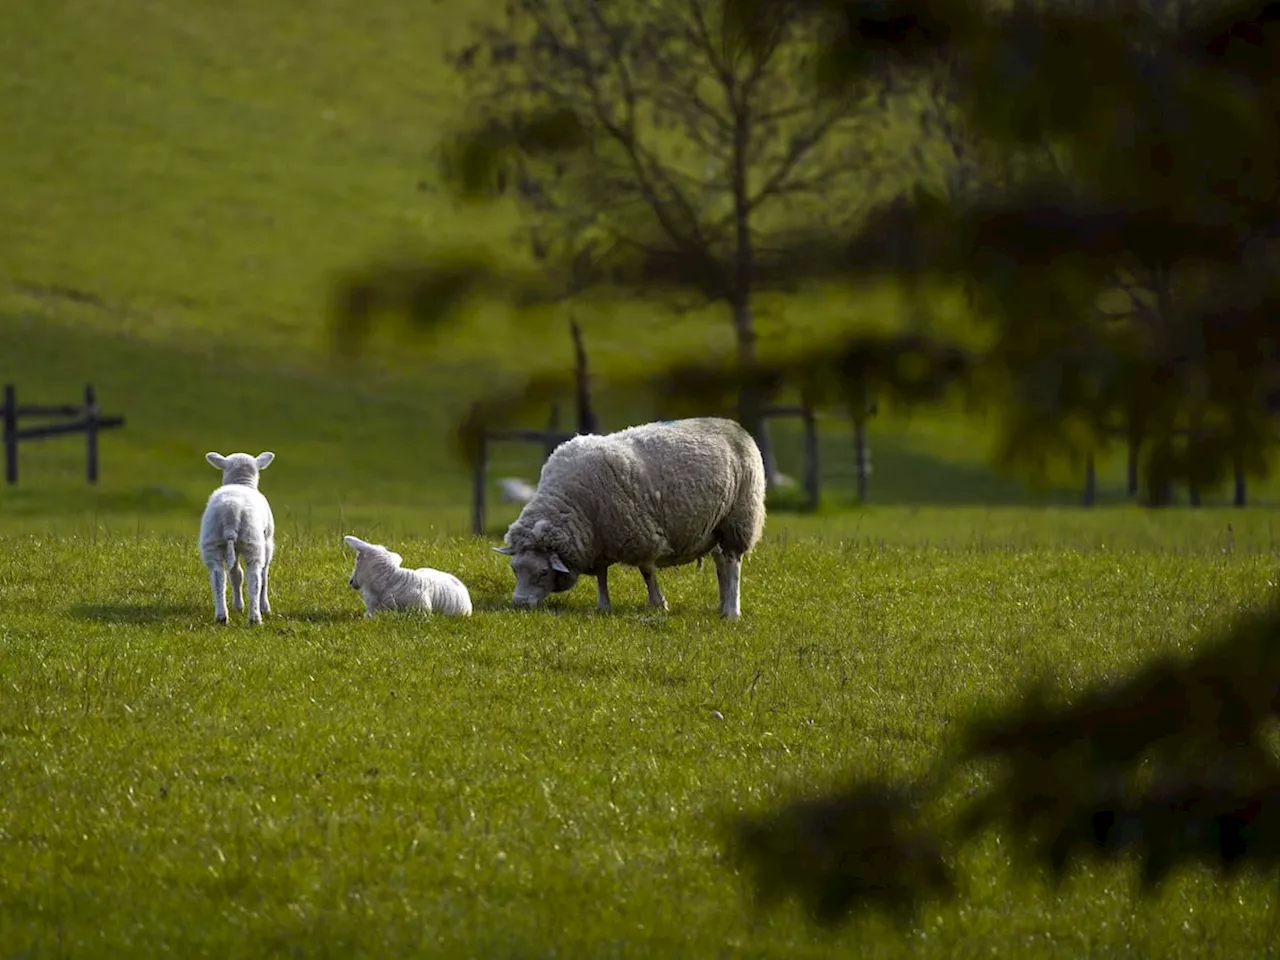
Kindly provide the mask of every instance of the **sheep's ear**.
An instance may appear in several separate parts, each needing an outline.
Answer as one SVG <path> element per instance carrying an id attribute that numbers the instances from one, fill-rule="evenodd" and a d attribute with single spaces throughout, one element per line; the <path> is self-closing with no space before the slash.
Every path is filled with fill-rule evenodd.
<path id="1" fill-rule="evenodd" d="M 393 561 L 396 566 L 403 566 L 403 557 L 399 554 L 388 550 L 386 553 L 387 557 Z"/>
<path id="2" fill-rule="evenodd" d="M 499 554 L 508 555 L 513 555 L 515 552 L 515 548 L 509 545 L 505 545 L 498 547 L 493 547 L 492 549 Z"/>
<path id="3" fill-rule="evenodd" d="M 274 459 L 275 455 L 273 452 L 268 451 L 259 454 L 255 461 L 259 470 L 266 469 Z"/>
<path id="4" fill-rule="evenodd" d="M 217 452 L 210 452 L 206 454 L 206 459 L 215 469 L 225 469 L 227 463 L 227 459 Z"/>
<path id="5" fill-rule="evenodd" d="M 552 553 L 550 556 L 550 560 L 551 568 L 556 571 L 567 574 L 571 572 L 558 556 L 558 554 Z"/>
<path id="6" fill-rule="evenodd" d="M 369 548 L 369 544 L 357 537 L 350 535 L 346 535 L 343 539 L 347 545 L 358 551 L 362 551 Z"/>

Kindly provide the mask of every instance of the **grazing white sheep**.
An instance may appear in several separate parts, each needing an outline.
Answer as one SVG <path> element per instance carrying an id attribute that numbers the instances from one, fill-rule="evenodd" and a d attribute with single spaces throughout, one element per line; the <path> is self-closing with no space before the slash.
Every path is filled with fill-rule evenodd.
<path id="1" fill-rule="evenodd" d="M 740 569 L 742 559 L 760 539 L 765 521 L 765 478 L 761 454 L 751 435 L 734 421 L 720 418 L 696 418 L 636 426 L 608 435 L 580 435 L 558 446 L 544 464 L 536 493 L 507 531 L 506 546 L 493 548 L 510 557 L 516 580 L 512 603 L 532 608 L 549 594 L 570 590 L 584 572 L 597 578 L 598 610 L 611 610 L 607 579 L 608 567 L 618 562 L 638 568 L 647 587 L 649 606 L 665 609 L 667 605 L 656 580 L 656 569 L 698 561 L 710 552 L 716 564 L 720 614 L 732 618 L 740 615 Z"/>
<path id="2" fill-rule="evenodd" d="M 536 488 L 522 479 L 506 477 L 508 478 L 499 478 L 497 482 L 501 489 L 503 502 L 525 504 L 531 500 L 536 492 Z"/>
<path id="3" fill-rule="evenodd" d="M 222 484 L 210 495 L 202 519 L 199 547 L 201 558 L 209 571 L 217 623 L 227 623 L 226 589 L 227 573 L 230 575 L 233 609 L 243 611 L 242 583 L 248 588 L 248 619 L 251 624 L 261 623 L 262 615 L 270 613 L 268 584 L 270 567 L 274 553 L 274 519 L 268 500 L 258 489 L 260 472 L 274 460 L 274 452 L 263 452 L 255 458 L 245 453 L 235 453 L 226 457 L 212 451 L 206 455 L 207 461 L 222 472 Z"/>
<path id="4" fill-rule="evenodd" d="M 472 604 L 467 587 L 454 575 L 431 568 L 406 569 L 402 565 L 403 557 L 382 545 L 369 543 L 348 534 L 343 541 L 356 551 L 355 565 L 349 581 L 351 587 L 360 591 L 366 605 L 366 617 L 373 617 L 378 610 L 417 609 L 449 616 L 471 616 Z"/>

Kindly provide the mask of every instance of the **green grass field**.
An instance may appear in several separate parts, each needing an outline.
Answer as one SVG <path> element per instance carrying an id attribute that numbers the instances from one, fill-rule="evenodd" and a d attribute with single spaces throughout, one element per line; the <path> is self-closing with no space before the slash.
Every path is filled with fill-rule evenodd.
<path id="1" fill-rule="evenodd" d="M 1186 652 L 1274 584 L 1277 551 L 1263 513 L 1185 516 L 1154 525 L 1126 510 L 1098 523 L 1075 524 L 1071 514 L 958 510 L 929 518 L 892 510 L 804 531 L 781 519 L 744 570 L 744 619 L 730 624 L 715 617 L 714 575 L 685 568 L 664 576 L 671 612 L 647 613 L 639 575 L 615 576 L 615 615 L 597 616 L 589 583 L 536 613 L 509 610 L 510 577 L 502 558 L 470 538 L 398 543 L 409 562 L 454 569 L 470 584 L 477 613 L 465 622 L 400 615 L 365 622 L 359 597 L 346 586 L 350 557 L 335 536 L 282 534 L 273 584 L 274 613 L 260 629 L 214 626 L 207 582 L 187 536 L 10 537 L 0 564 L 6 611 L 0 630 L 0 771 L 0 942 L 5 956 L 807 956 L 1263 956 L 1276 939 L 1270 886 L 1183 875 L 1151 903 L 1138 901 L 1124 870 L 1084 870 L 1059 891 L 1013 872 L 996 838 L 962 860 L 969 887 L 959 905 L 929 907 L 915 933 L 897 934 L 874 918 L 824 936 L 791 908 L 759 915 L 720 843 L 722 817 L 855 775 L 921 772 L 967 713 L 1048 672 L 1071 690 L 1126 671 L 1156 652 Z"/>
<path id="2" fill-rule="evenodd" d="M 339 275 L 385 251 L 497 242 L 511 212 L 456 207 L 433 185 L 430 153 L 460 113 L 460 90 L 439 59 L 479 4 L 325 0 L 294 12 L 245 1 L 14 0 L 0 42 L 0 382 L 16 384 L 22 403 L 69 403 L 92 381 L 105 411 L 127 416 L 126 428 L 102 435 L 102 482 L 85 484 L 81 440 L 23 444 L 18 485 L 0 488 L 0 958 L 116 956 L 748 957 L 1263 956 L 1280 938 L 1273 891 L 1260 882 L 1182 875 L 1154 901 L 1135 900 L 1125 870 L 1086 870 L 1059 891 L 1013 872 L 1000 837 L 965 858 L 966 896 L 903 934 L 873 919 L 824 935 L 792 909 L 760 914 L 718 841 L 721 818 L 861 773 L 921 772 L 970 710 L 1013 696 L 1024 682 L 1049 671 L 1071 690 L 1127 671 L 1155 652 L 1188 650 L 1275 587 L 1274 484 L 1256 483 L 1252 509 L 1145 512 L 1123 505 L 1119 451 L 1101 461 L 1099 509 L 1079 510 L 1080 470 L 1064 466 L 1042 490 L 989 468 L 990 425 L 952 410 L 887 411 L 873 423 L 871 505 L 854 507 L 851 430 L 836 420 L 823 425 L 824 508 L 814 516 L 774 509 L 763 544 L 744 568 L 743 621 L 719 621 L 711 569 L 666 573 L 669 614 L 647 613 L 637 573 L 614 575 L 615 616 L 597 617 L 590 583 L 536 614 L 508 610 L 511 574 L 490 548 L 516 511 L 492 501 L 488 540 L 467 539 L 469 480 L 449 437 L 469 402 L 517 374 L 568 362 L 567 312 L 538 324 L 488 300 L 432 338 L 384 327 L 359 361 L 333 354 L 328 330 Z M 261 629 L 217 628 L 194 541 L 204 500 L 218 480 L 204 452 L 277 452 L 262 481 L 280 526 L 272 614 Z M 392 544 L 413 564 L 449 568 L 470 584 L 477 614 L 463 623 L 403 616 L 364 621 L 341 533 Z M 607 374 L 666 356 L 726 349 L 729 326 L 716 314 L 669 317 L 640 304 L 576 306 L 596 371 Z M 772 350 L 850 314 L 877 328 L 893 321 L 894 301 L 884 290 L 761 304 L 762 343 Z M 495 447 L 491 475 L 537 476 L 538 450 Z M 602 390 L 601 411 L 609 428 L 647 417 L 646 404 Z M 780 467 L 801 476 L 799 431 L 778 427 Z"/>

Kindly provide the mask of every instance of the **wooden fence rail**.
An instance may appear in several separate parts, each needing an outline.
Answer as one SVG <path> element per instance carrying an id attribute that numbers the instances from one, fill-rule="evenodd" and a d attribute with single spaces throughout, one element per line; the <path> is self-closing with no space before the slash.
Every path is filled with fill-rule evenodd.
<path id="1" fill-rule="evenodd" d="M 104 416 L 100 413 L 93 386 L 86 384 L 83 403 L 77 404 L 31 405 L 19 406 L 16 399 L 16 386 L 7 383 L 4 388 L 4 404 L 2 409 L 6 483 L 13 485 L 18 481 L 18 447 L 20 441 L 46 438 L 66 434 L 84 432 L 86 439 L 86 467 L 87 479 L 90 484 L 96 484 L 99 476 L 98 434 L 102 430 L 124 426 L 125 420 L 122 416 Z M 27 418 L 74 418 L 67 422 L 46 424 L 20 428 L 19 421 Z"/>
<path id="2" fill-rule="evenodd" d="M 473 469 L 472 500 L 472 532 L 478 536 L 485 534 L 487 517 L 486 498 L 490 444 L 496 442 L 538 444 L 544 448 L 544 456 L 549 456 L 557 445 L 579 434 L 559 428 L 559 408 L 553 405 L 547 429 L 523 428 L 494 428 L 483 431 Z M 804 425 L 804 461 L 803 488 L 806 494 L 806 506 L 816 510 L 820 502 L 821 479 L 817 422 L 823 416 L 808 405 L 767 406 L 761 413 L 766 418 L 799 418 Z M 858 497 L 865 502 L 871 468 L 865 430 L 866 420 L 865 416 L 854 419 L 854 434 Z"/>

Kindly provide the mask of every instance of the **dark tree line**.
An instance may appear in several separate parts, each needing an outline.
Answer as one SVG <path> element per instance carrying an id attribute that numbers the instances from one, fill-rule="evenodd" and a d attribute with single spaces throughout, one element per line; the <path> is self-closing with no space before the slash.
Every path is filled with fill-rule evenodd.
<path id="1" fill-rule="evenodd" d="M 741 352 L 734 365 L 715 359 L 645 376 L 653 390 L 700 405 L 797 386 L 815 400 L 849 399 L 870 387 L 883 396 L 923 402 L 962 392 L 1000 412 L 1006 456 L 1031 467 L 1062 451 L 1089 452 L 1122 434 L 1140 443 L 1149 501 L 1160 503 L 1171 480 L 1211 487 L 1239 463 L 1260 475 L 1275 445 L 1280 389 L 1280 230 L 1280 3 L 1031 0 L 986 5 L 962 0 L 702 0 L 688 8 L 717 12 L 718 42 L 750 76 L 762 61 L 778 65 L 813 117 L 857 105 L 864 133 L 876 109 L 916 106 L 913 180 L 860 216 L 797 216 L 752 249 L 745 283 L 754 291 L 891 274 L 919 281 L 921 323 L 908 334 L 869 337 L 833 326 L 826 342 L 778 364 Z M 954 888 L 948 851 L 985 828 L 998 827 L 1032 860 L 1059 872 L 1086 857 L 1139 856 L 1152 883 L 1184 863 L 1275 869 L 1280 851 L 1280 768 L 1267 735 L 1280 714 L 1280 609 L 1269 605 L 1185 662 L 1161 662 L 1063 706 L 1042 690 L 971 721 L 962 747 L 917 784 L 865 783 L 732 826 L 730 841 L 769 893 L 800 895 L 820 920 L 835 920 L 868 903 L 903 909 Z M 566 221 L 572 241 L 546 241 L 547 268 L 516 276 L 473 261 L 367 273 L 349 287 L 345 320 L 357 331 L 375 303 L 406 306 L 426 324 L 446 318 L 451 299 L 502 283 L 516 301 L 561 296 L 575 284 L 732 297 L 736 230 L 731 199 L 722 207 L 725 233 L 695 256 L 687 239 L 705 226 L 676 188 L 654 187 L 638 243 Z M 515 97 L 457 142 L 451 170 L 464 191 L 551 191 L 547 209 L 603 211 L 594 157 L 624 163 L 636 136 L 614 133 L 613 110 L 629 108 L 625 88 L 611 87 L 589 103 Z M 528 0 L 511 11 L 541 52 L 542 83 L 563 82 L 578 93 L 597 69 L 546 38 Z M 979 344 L 958 341 L 928 322 L 939 283 L 965 290 L 983 329 Z M 982 759 L 998 771 L 946 828 L 931 811 L 959 771 Z M 479 407 L 463 438 L 502 408 L 563 393 L 566 380 L 551 374 Z M 490 37 L 470 54 L 477 62 L 527 64 Z M 856 152 L 814 155 L 864 174 L 881 161 Z M 786 159 L 796 141 L 764 125 L 760 150 Z M 661 42 L 650 37 L 635 55 L 661 71 Z M 605 6 L 631 17 L 662 6 L 638 2 Z M 637 35 L 605 31 L 603 48 L 615 51 Z M 609 237 L 606 257 L 584 237 Z"/>

